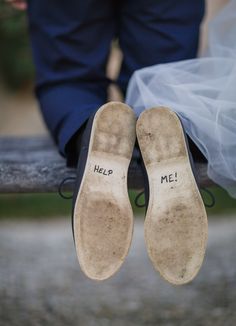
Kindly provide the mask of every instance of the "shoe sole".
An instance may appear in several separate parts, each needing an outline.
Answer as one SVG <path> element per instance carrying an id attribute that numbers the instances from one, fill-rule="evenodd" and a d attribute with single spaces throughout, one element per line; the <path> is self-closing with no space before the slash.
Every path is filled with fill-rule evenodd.
<path id="1" fill-rule="evenodd" d="M 127 182 L 127 175 L 135 141 L 135 129 L 136 119 L 133 111 L 127 105 L 116 102 L 111 102 L 101 107 L 95 115 L 91 132 L 88 155 L 84 172 L 79 192 L 75 203 L 74 214 L 74 233 L 76 249 L 81 268 L 88 277 L 95 280 L 104 280 L 112 276 L 121 266 L 128 253 L 131 242 L 133 230 L 133 214 L 128 195 Z"/>
<path id="2" fill-rule="evenodd" d="M 206 211 L 192 171 L 184 134 L 181 123 L 177 115 L 172 111 L 166 108 L 153 108 L 142 113 L 138 120 L 136 130 L 138 141 L 146 169 L 149 181 L 149 189 L 150 197 L 145 222 L 145 240 L 149 256 L 156 270 L 158 270 L 163 278 L 171 283 L 176 285 L 190 282 L 197 274 L 202 264 L 204 257 L 206 248 L 208 228 Z"/>

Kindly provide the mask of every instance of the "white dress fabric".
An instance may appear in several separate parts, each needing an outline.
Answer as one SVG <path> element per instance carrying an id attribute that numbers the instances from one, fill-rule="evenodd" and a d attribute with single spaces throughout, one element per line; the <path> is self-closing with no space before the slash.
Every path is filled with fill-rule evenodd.
<path id="1" fill-rule="evenodd" d="M 218 184 L 225 188 L 231 196 L 236 198 L 236 0 L 231 0 L 215 18 L 209 24 L 208 46 L 206 54 L 200 58 L 165 64 L 156 65 L 136 71 L 131 78 L 128 89 L 126 102 L 133 107 L 138 116 L 145 109 L 157 106 L 165 106 L 170 108 L 180 116 L 186 131 L 208 160 L 208 176 Z"/>

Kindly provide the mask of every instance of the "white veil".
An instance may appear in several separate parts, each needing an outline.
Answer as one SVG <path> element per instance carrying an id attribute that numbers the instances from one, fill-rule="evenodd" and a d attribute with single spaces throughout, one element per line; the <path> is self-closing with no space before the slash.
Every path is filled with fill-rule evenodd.
<path id="1" fill-rule="evenodd" d="M 208 48 L 206 54 L 201 58 L 166 64 L 162 64 L 149 67 L 136 71 L 131 78 L 128 89 L 126 102 L 133 107 L 137 115 L 148 108 L 160 105 L 169 107 L 181 116 L 186 131 L 208 160 L 208 176 L 228 191 L 232 197 L 236 197 L 236 0 L 231 0 L 218 15 L 209 24 Z"/>

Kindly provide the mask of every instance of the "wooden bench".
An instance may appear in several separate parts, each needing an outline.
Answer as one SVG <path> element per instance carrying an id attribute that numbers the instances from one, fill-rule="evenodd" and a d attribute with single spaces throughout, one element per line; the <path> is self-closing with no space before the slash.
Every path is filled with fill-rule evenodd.
<path id="1" fill-rule="evenodd" d="M 67 168 L 65 161 L 58 153 L 57 149 L 49 137 L 0 137 L 0 193 L 36 193 L 57 192 L 60 182 L 67 177 L 74 177 L 76 174 L 76 170 L 71 168 Z M 136 150 L 130 166 L 129 181 L 129 188 L 134 189 L 143 189 L 143 179 L 140 164 L 140 158 Z M 201 187 L 208 187 L 214 184 L 207 176 L 207 168 L 206 164 L 196 164 L 197 173 Z M 73 189 L 73 181 L 66 183 L 65 190 L 69 191 Z"/>

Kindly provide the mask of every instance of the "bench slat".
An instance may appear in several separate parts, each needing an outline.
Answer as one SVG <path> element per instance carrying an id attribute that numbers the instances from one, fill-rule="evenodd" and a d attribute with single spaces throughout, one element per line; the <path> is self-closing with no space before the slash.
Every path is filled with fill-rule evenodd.
<path id="1" fill-rule="evenodd" d="M 65 177 L 74 177 L 76 169 L 67 168 L 64 159 L 58 153 L 57 149 L 49 137 L 38 136 L 36 137 L 0 137 L 0 193 L 36 193 L 57 192 L 59 184 Z M 143 178 L 140 166 L 140 159 L 136 150 L 133 159 L 130 165 L 129 180 L 129 188 L 136 189 L 142 189 L 143 185 Z M 207 176 L 207 168 L 206 164 L 196 164 L 196 169 L 199 180 L 201 186 L 211 186 L 214 184 Z M 69 191 L 73 189 L 73 183 L 71 180 L 64 189 Z"/>

